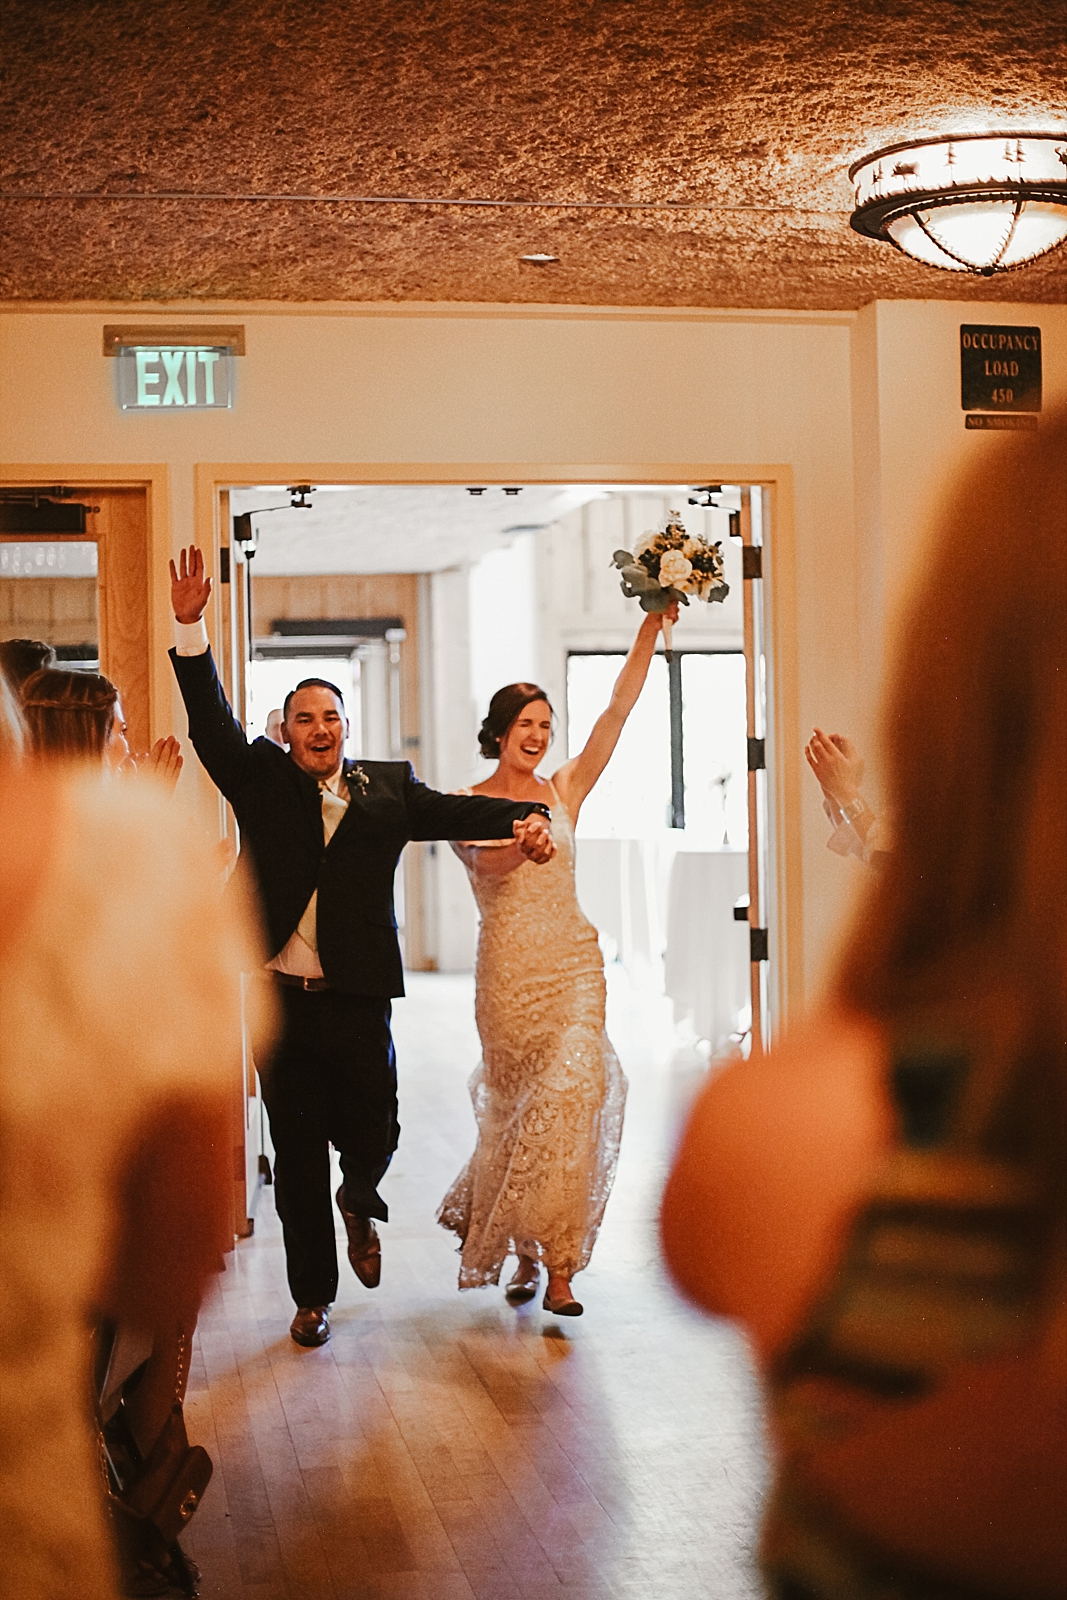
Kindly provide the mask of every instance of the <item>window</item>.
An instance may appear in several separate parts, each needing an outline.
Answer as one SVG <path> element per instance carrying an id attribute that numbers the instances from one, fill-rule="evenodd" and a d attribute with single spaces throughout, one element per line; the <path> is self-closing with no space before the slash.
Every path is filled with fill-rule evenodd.
<path id="1" fill-rule="evenodd" d="M 748 849 L 745 666 L 742 651 L 722 652 L 678 652 L 681 667 L 682 727 L 681 763 L 685 802 L 686 844 L 706 849 Z M 681 831 L 670 827 L 672 783 L 670 698 L 667 663 L 661 654 L 653 658 L 645 688 L 626 725 L 610 763 L 582 810 L 578 832 L 587 837 L 655 838 L 668 835 L 680 842 Z M 568 659 L 568 710 L 569 756 L 580 752 L 598 715 L 606 708 L 624 656 L 620 653 L 572 654 Z"/>

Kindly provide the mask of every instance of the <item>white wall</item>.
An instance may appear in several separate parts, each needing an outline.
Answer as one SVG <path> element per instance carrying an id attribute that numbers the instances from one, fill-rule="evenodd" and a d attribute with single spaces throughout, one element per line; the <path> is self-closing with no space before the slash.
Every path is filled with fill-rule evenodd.
<path id="1" fill-rule="evenodd" d="M 539 540 L 541 677 L 556 709 L 559 725 L 554 754 L 561 763 L 568 748 L 566 705 L 567 654 L 575 650 L 628 650 L 644 615 L 635 601 L 625 598 L 612 555 L 617 548 L 631 549 L 645 531 L 662 525 L 669 510 L 679 510 L 688 528 L 722 544 L 730 593 L 725 602 L 708 605 L 695 602 L 682 610 L 675 632 L 679 647 L 715 646 L 740 649 L 743 643 L 741 559 L 739 546 L 728 538 L 728 513 L 693 508 L 687 504 L 688 489 L 681 485 L 673 489 L 610 493 L 566 515 L 542 534 Z"/>
<path id="2" fill-rule="evenodd" d="M 470 656 L 471 688 L 479 722 L 486 714 L 491 697 L 498 688 L 517 681 L 539 682 L 541 651 L 538 581 L 538 551 L 540 536 L 534 531 L 515 536 L 510 544 L 483 557 L 470 569 Z M 479 777 L 490 769 L 482 767 Z"/>
<path id="3" fill-rule="evenodd" d="M 468 786 L 474 777 L 477 719 L 471 687 L 470 628 L 470 578 L 468 570 L 452 569 L 422 579 L 423 602 L 420 608 L 420 775 L 435 788 L 448 792 Z M 473 966 L 477 919 L 465 870 L 447 843 L 437 842 L 424 859 L 426 953 L 442 971 L 469 971 Z"/>
<path id="4" fill-rule="evenodd" d="M 946 497 L 951 496 L 959 477 L 994 445 L 998 434 L 966 429 L 960 394 L 959 324 L 1038 325 L 1042 330 L 1044 411 L 1067 404 L 1067 307 L 926 302 L 875 302 L 859 312 L 853 336 L 852 367 L 860 655 L 856 665 L 863 685 L 856 726 L 860 739 L 869 745 L 887 650 L 892 645 L 894 616 L 908 601 Z"/>
<path id="5" fill-rule="evenodd" d="M 181 724 L 163 653 L 170 629 L 164 557 L 196 531 L 194 472 L 198 463 L 254 463 L 262 481 L 285 482 L 288 465 L 306 468 L 311 482 L 334 471 L 397 482 L 480 469 L 473 481 L 530 481 L 540 474 L 586 481 L 670 481 L 704 464 L 738 482 L 780 466 L 790 470 L 797 559 L 797 742 L 813 722 L 862 731 L 869 725 L 871 639 L 883 587 L 915 549 L 929 508 L 954 465 L 986 447 L 987 435 L 964 433 L 958 393 L 958 324 L 978 320 L 1038 323 L 1044 331 L 1047 393 L 1067 391 L 1067 308 L 915 302 L 873 306 L 858 315 L 463 306 L 138 306 L 135 320 L 242 322 L 247 339 L 233 412 L 121 414 L 113 392 L 114 362 L 102 356 L 102 325 L 130 318 L 130 306 L 0 307 L 0 444 L 5 462 L 39 468 L 44 483 L 64 476 L 71 465 L 166 462 L 168 503 L 153 507 L 155 679 L 153 692 L 157 731 Z M 848 892 L 847 869 L 824 850 L 825 829 L 813 783 L 800 779 L 803 979 L 810 988 Z M 469 673 L 447 717 L 469 740 L 473 713 Z"/>

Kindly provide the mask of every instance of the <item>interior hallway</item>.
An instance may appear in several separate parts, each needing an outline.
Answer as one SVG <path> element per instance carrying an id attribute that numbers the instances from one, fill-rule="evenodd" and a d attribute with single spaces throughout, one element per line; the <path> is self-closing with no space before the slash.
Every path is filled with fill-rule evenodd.
<path id="1" fill-rule="evenodd" d="M 271 1189 L 262 1192 L 254 1239 L 241 1243 L 201 1316 L 186 1409 L 190 1438 L 207 1446 L 215 1464 L 214 1481 L 183 1543 L 203 1569 L 202 1595 L 240 1600 L 537 1600 L 564 1596 L 579 1600 L 747 1600 L 761 1593 L 750 1559 L 766 1475 L 757 1392 L 741 1341 L 729 1327 L 701 1318 L 674 1295 L 657 1261 L 655 1218 L 673 1127 L 695 1069 L 673 1050 L 658 1008 L 636 1002 L 621 968 L 609 975 L 608 1027 L 632 1086 L 618 1179 L 592 1266 L 575 1283 L 587 1311 L 581 1320 L 560 1321 L 533 1307 L 511 1310 L 499 1290 L 456 1292 L 454 1241 L 433 1222 L 436 1205 L 474 1143 L 466 1080 L 478 1056 L 470 978 L 414 974 L 394 1016 L 401 1089 L 402 1144 L 384 1186 L 393 1219 L 383 1231 L 383 1280 L 377 1292 L 364 1291 L 344 1261 L 331 1342 L 321 1350 L 301 1350 L 287 1336 L 291 1312 Z"/>

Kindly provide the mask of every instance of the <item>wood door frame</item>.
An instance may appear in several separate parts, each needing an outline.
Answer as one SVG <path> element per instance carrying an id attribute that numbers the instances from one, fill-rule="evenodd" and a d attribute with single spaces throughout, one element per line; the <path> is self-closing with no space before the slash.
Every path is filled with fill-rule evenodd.
<path id="1" fill-rule="evenodd" d="M 789 464 L 700 461 L 605 463 L 454 462 L 402 463 L 313 462 L 306 460 L 281 462 L 197 463 L 194 472 L 194 524 L 197 543 L 210 552 L 217 572 L 222 535 L 221 494 L 230 488 L 267 484 L 322 483 L 358 486 L 592 483 L 610 485 L 706 483 L 721 482 L 757 486 L 765 490 L 769 532 L 764 559 L 764 613 L 769 668 L 767 772 L 772 784 L 771 843 L 776 924 L 772 934 L 773 986 L 779 1024 L 803 1003 L 805 989 L 801 811 L 802 750 L 797 669 L 798 633 L 793 471 Z M 218 637 L 224 624 L 220 598 L 215 601 L 213 633 Z"/>
<path id="2" fill-rule="evenodd" d="M 127 490 L 145 494 L 144 529 L 115 529 L 110 536 L 97 541 L 100 548 L 98 583 L 101 670 L 118 682 L 135 742 L 147 746 L 169 719 L 166 709 L 160 714 L 158 695 L 157 631 L 153 598 L 157 560 L 170 555 L 170 473 L 165 463 L 105 465 L 99 463 L 17 464 L 0 467 L 0 488 L 59 486 L 88 491 Z M 123 624 L 117 618 L 115 596 L 130 588 L 129 573 L 134 575 L 133 589 L 123 604 Z"/>

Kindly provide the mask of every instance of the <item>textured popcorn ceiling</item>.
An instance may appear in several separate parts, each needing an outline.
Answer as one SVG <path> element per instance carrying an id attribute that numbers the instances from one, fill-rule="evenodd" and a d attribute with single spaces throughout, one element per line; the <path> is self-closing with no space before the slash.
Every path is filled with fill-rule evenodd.
<path id="1" fill-rule="evenodd" d="M 849 163 L 880 144 L 956 129 L 1067 130 L 1067 0 L 714 0 L 439 0 L 323 0 L 318 4 L 260 0 L 7 0 L 3 10 L 2 194 L 0 205 L 6 236 L 0 266 L 0 296 L 19 299 L 434 300 L 851 309 L 873 298 L 967 298 L 1049 302 L 1067 299 L 1067 250 L 991 282 L 923 267 L 850 231 Z M 296 195 L 653 202 L 676 210 L 470 209 L 303 201 Z M 277 199 L 131 199 L 174 191 Z M 525 266 L 518 257 L 537 251 L 559 256 L 559 265 Z"/>

